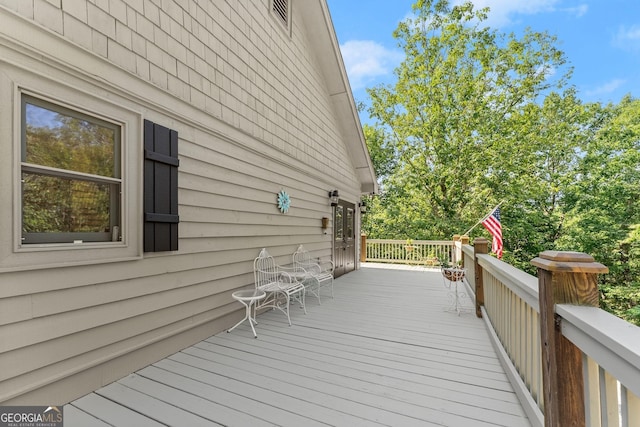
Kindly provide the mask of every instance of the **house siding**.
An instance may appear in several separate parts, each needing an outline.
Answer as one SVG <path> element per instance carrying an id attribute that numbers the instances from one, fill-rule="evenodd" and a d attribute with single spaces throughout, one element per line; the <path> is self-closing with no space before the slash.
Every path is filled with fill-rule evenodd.
<path id="1" fill-rule="evenodd" d="M 267 1 L 176 1 L 0 0 L 0 73 L 9 68 L 40 73 L 71 87 L 76 87 L 137 114 L 141 120 L 148 119 L 179 132 L 179 252 L 145 254 L 107 262 L 78 261 L 71 251 L 65 260 L 52 265 L 33 255 L 23 254 L 21 263 L 0 262 L 0 401 L 4 404 L 63 404 L 228 327 L 243 316 L 230 292 L 253 283 L 252 261 L 263 246 L 282 262 L 287 262 L 298 244 L 304 244 L 316 258 L 332 256 L 332 234 L 322 234 L 321 217 L 332 217 L 326 192 L 337 187 L 344 198 L 357 203 L 361 186 L 347 148 L 326 81 L 299 12 L 304 2 L 294 4 L 291 37 L 270 14 Z M 2 182 L 14 182 L 13 188 L 0 191 L 0 202 L 3 226 L 0 243 L 8 253 L 15 244 L 12 235 L 15 211 L 11 212 L 18 173 L 13 175 L 16 144 L 5 140 L 0 145 Z M 0 99 L 0 127 L 6 136 L 15 121 L 11 97 Z M 142 225 L 142 185 L 137 186 L 139 205 L 125 207 L 140 214 L 140 222 L 129 237 L 140 244 Z M 290 194 L 293 206 L 283 215 L 276 208 L 276 193 L 283 189 Z M 127 141 L 142 148 L 142 134 L 138 141 Z M 15 29 L 30 30 L 21 34 L 12 33 Z"/>

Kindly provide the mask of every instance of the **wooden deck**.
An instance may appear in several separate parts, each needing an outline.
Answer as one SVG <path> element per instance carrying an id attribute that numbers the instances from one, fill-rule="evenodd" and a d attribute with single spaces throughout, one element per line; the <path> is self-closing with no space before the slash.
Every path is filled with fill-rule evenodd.
<path id="1" fill-rule="evenodd" d="M 293 326 L 289 327 L 283 314 L 275 310 L 258 316 L 258 340 L 254 338 L 247 323 L 230 333 L 223 332 L 77 400 L 65 406 L 65 426 L 205 426 L 218 425 L 256 426 L 269 425 L 306 426 L 326 425 L 353 426 L 530 426 L 490 343 L 482 321 L 470 313 L 459 315 L 443 311 L 449 304 L 440 273 L 368 265 L 335 281 L 335 299 L 324 298 L 321 306 L 312 297 L 307 304 L 307 316 L 297 307 L 292 309 Z"/>

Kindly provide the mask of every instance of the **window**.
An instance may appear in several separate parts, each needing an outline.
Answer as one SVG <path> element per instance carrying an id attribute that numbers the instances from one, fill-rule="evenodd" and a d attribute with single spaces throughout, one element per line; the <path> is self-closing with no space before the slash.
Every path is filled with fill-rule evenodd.
<path id="1" fill-rule="evenodd" d="M 16 271 L 118 262 L 141 259 L 143 255 L 143 147 L 143 118 L 136 104 L 113 93 L 106 94 L 100 83 L 82 79 L 73 74 L 51 69 L 52 78 L 0 61 L 0 138 L 2 149 L 0 157 L 0 208 L 4 223 L 0 230 L 0 271 Z"/>
<path id="2" fill-rule="evenodd" d="M 21 174 L 22 244 L 103 242 L 118 241 L 121 236 L 121 196 L 122 192 L 121 163 L 121 125 L 28 95 L 23 94 L 21 98 L 22 119 L 21 152 Z"/>

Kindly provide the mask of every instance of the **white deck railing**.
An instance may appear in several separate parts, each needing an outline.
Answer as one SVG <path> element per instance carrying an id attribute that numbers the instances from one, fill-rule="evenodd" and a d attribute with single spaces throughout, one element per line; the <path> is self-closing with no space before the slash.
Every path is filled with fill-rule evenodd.
<path id="1" fill-rule="evenodd" d="M 600 427 L 640 427 L 640 328 L 614 316 L 596 307 L 584 307 L 562 304 L 555 307 L 563 337 L 573 343 L 583 354 L 583 376 L 585 392 L 584 401 L 587 426 Z M 482 269 L 484 300 L 483 314 L 504 357 L 503 363 L 510 364 L 511 379 L 526 409 L 533 425 L 544 425 L 544 411 L 541 347 L 539 295 L 537 278 L 488 255 L 478 255 L 477 260 Z M 465 266 L 473 247 L 464 247 Z"/>
<path id="2" fill-rule="evenodd" d="M 562 335 L 568 339 L 583 352 L 583 371 L 586 398 L 587 426 L 612 426 L 632 427 L 640 426 L 640 328 L 637 327 L 598 308 L 567 305 L 556 305 L 556 313 L 561 316 Z"/>
<path id="3" fill-rule="evenodd" d="M 533 425 L 544 425 L 543 411 L 544 407 L 540 335 L 540 322 L 537 278 L 522 271 L 489 255 L 478 255 L 478 261 L 483 273 L 484 299 L 483 318 L 487 319 L 494 338 L 500 343 L 500 350 L 511 365 L 507 371 L 511 376 L 510 380 L 517 385 L 516 390 L 526 408 Z"/>
<path id="4" fill-rule="evenodd" d="M 462 245 L 459 241 L 455 243 L 456 251 L 456 255 L 457 259 L 462 259 L 464 268 L 467 270 L 466 277 L 467 283 L 471 284 L 470 285 L 470 290 L 473 295 L 475 295 L 474 283 L 475 277 L 475 267 L 474 250 L 473 246 L 468 245 Z"/>
<path id="5" fill-rule="evenodd" d="M 453 263 L 453 241 L 394 240 L 366 239 L 366 262 L 373 262 L 413 264 L 428 266 L 440 266 L 439 260 L 446 259 L 449 263 Z"/>
<path id="6" fill-rule="evenodd" d="M 480 300 L 485 304 L 477 310 L 483 317 L 508 374 L 533 426 L 543 426 L 545 409 L 542 355 L 539 279 L 489 255 L 476 253 L 473 246 L 444 241 L 366 240 L 366 261 L 431 265 L 438 266 L 437 260 L 446 258 L 450 262 L 462 259 L 467 270 L 467 280 L 473 294 L 477 285 L 483 291 Z M 584 402 L 586 425 L 592 427 L 640 427 L 640 328 L 639 328 L 598 308 L 559 304 L 555 306 L 556 320 L 563 336 L 582 352 L 582 364 L 584 396 L 575 396 Z M 476 268 L 481 272 L 480 282 L 475 284 Z"/>

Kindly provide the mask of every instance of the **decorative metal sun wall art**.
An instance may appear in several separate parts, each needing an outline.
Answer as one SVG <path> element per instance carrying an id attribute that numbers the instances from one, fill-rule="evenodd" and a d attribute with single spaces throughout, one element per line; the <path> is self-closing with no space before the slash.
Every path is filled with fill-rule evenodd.
<path id="1" fill-rule="evenodd" d="M 278 209 L 279 209 L 281 213 L 287 213 L 289 209 L 291 202 L 289 195 L 283 190 L 277 194 L 277 201 Z"/>

